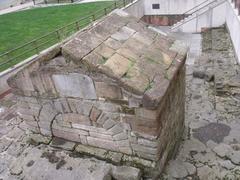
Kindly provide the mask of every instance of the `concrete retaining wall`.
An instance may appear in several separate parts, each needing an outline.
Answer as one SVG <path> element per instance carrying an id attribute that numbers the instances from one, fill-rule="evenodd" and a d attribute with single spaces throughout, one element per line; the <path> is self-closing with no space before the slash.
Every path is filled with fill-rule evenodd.
<path id="1" fill-rule="evenodd" d="M 178 14 L 182 14 L 205 1 L 205 0 L 168 0 L 144 0 L 144 11 L 145 15 L 167 15 L 174 14 L 174 15 Z M 160 9 L 152 9 L 152 4 L 160 4 Z M 182 2 L 184 1 L 184 3 Z"/>
<path id="2" fill-rule="evenodd" d="M 144 11 L 143 0 L 135 0 L 134 2 L 130 4 L 126 7 L 124 9 L 125 11 L 139 19 L 144 16 Z"/>
<path id="3" fill-rule="evenodd" d="M 226 24 L 230 34 L 235 51 L 237 59 L 238 59 L 238 63 L 240 63 L 240 16 L 239 16 L 237 11 L 234 7 L 234 6 L 231 2 L 231 0 L 228 0 L 228 3 L 226 5 L 227 12 L 226 13 Z"/>

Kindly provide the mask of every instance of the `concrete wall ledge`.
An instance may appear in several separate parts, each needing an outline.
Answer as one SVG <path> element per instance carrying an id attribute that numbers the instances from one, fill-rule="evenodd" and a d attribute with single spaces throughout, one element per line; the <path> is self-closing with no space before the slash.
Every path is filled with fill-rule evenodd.
<path id="1" fill-rule="evenodd" d="M 238 12 L 234 5 L 231 1 L 232 0 L 228 0 L 227 7 L 226 7 L 228 10 L 226 14 L 226 25 L 228 30 L 231 37 L 232 42 L 234 47 L 236 59 L 237 59 L 238 64 L 240 64 L 240 30 L 240 15 L 239 17 Z"/>

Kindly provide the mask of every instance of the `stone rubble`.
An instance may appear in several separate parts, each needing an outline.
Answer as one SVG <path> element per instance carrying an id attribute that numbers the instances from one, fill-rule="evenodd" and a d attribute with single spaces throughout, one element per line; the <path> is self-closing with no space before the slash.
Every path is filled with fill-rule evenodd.
<path id="1" fill-rule="evenodd" d="M 239 76 L 240 70 L 240 66 L 236 64 L 233 48 L 228 34 L 224 28 L 219 28 L 206 31 L 202 34 L 203 38 L 202 45 L 202 55 L 195 61 L 194 65 L 187 65 L 186 82 L 186 98 L 185 133 L 181 147 L 175 159 L 169 162 L 161 179 L 195 179 L 204 180 L 227 179 L 236 180 L 240 179 L 240 167 L 239 161 L 240 153 L 239 118 L 240 112 L 239 107 L 240 103 L 239 99 L 240 91 Z M 187 173 L 184 163 L 190 163 L 195 169 L 192 174 Z"/>

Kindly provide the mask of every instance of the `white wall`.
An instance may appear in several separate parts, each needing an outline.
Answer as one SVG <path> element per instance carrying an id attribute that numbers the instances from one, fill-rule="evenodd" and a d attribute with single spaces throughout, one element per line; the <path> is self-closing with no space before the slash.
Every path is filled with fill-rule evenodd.
<path id="1" fill-rule="evenodd" d="M 207 0 L 144 0 L 144 11 L 145 15 L 155 15 L 178 14 L 182 14 L 196 6 L 202 3 Z M 152 9 L 152 4 L 154 4 L 156 3 L 160 4 L 160 9 Z"/>
<path id="2" fill-rule="evenodd" d="M 134 16 L 140 19 L 140 18 L 144 16 L 144 7 L 143 0 L 135 0 L 134 2 L 130 4 L 126 7 L 124 9 L 125 11 Z"/>
<path id="3" fill-rule="evenodd" d="M 227 6 L 226 9 L 227 9 L 226 16 L 226 24 L 230 34 L 235 51 L 237 59 L 238 59 L 238 63 L 240 63 L 240 16 L 238 14 L 237 10 L 236 10 L 231 2 L 231 0 L 228 0 Z"/>
<path id="4" fill-rule="evenodd" d="M 214 8 L 212 8 L 206 9 L 205 12 L 199 13 L 197 17 L 179 27 L 179 29 L 180 31 L 192 33 L 201 32 L 201 29 L 204 28 L 218 27 L 226 23 L 226 8 L 227 2 L 224 3 Z"/>

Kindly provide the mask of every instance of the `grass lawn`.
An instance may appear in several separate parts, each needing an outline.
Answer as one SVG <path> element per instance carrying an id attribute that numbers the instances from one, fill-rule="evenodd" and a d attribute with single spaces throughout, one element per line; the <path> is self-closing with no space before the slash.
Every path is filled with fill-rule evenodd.
<path id="1" fill-rule="evenodd" d="M 107 6 L 111 5 L 114 2 L 97 2 L 95 3 L 90 3 L 74 5 L 59 6 L 55 7 L 37 8 L 24 11 L 17 12 L 3 15 L 0 15 L 0 54 L 10 49 L 12 49 L 31 40 L 43 35 L 49 32 L 53 31 L 58 28 L 81 18 L 95 12 L 97 10 L 102 9 Z"/>
<path id="2" fill-rule="evenodd" d="M 106 1 L 104 2 L 100 2 L 88 3 L 73 5 L 57 6 L 53 7 L 37 8 L 27 10 L 3 15 L 0 15 L 0 54 L 17 47 L 34 39 L 44 35 L 61 27 L 82 18 L 99 10 L 110 6 L 115 3 L 111 1 Z M 9 63 L 4 67 L 0 67 L 0 72 L 5 69 L 23 60 L 27 56 L 24 56 L 14 62 Z M 9 59 L 9 57 L 0 58 L 0 62 L 6 62 L 6 59 Z M 29 57 L 34 54 L 33 52 L 27 55 Z M 17 52 L 15 53 L 19 54 L 22 52 Z M 44 48 L 48 48 L 45 45 Z M 29 49 L 31 47 L 25 47 Z M 90 22 L 90 20 L 87 21 Z"/>

